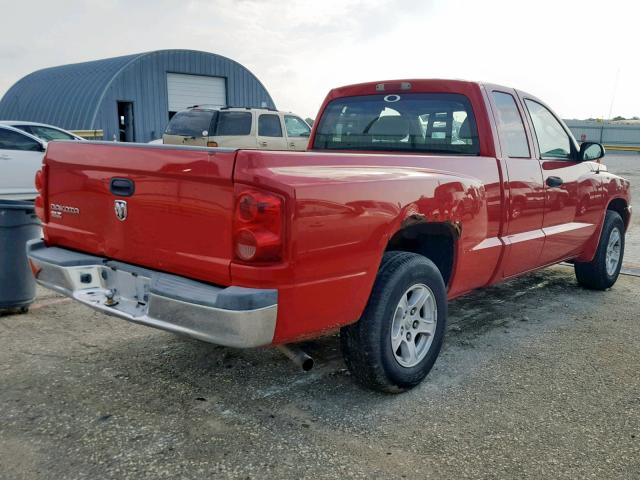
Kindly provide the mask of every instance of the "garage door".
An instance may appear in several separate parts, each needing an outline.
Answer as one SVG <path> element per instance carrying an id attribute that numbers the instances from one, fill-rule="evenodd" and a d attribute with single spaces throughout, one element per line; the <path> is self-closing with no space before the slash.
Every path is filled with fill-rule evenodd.
<path id="1" fill-rule="evenodd" d="M 167 73 L 167 80 L 169 112 L 177 112 L 195 105 L 205 105 L 226 106 L 226 87 L 225 78 L 171 73 Z"/>

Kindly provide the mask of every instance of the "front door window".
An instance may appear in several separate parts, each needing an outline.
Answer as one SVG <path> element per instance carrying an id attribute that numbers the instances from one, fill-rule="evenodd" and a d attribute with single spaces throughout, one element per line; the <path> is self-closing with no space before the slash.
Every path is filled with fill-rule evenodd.
<path id="1" fill-rule="evenodd" d="M 560 123 L 550 111 L 542 105 L 526 98 L 525 102 L 533 124 L 539 148 L 541 159 L 568 159 L 571 155 L 571 143 L 567 133 Z"/>

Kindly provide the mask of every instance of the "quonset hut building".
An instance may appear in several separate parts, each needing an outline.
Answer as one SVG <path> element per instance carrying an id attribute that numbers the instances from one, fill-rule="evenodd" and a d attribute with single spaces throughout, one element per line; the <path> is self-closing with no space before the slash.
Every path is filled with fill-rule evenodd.
<path id="1" fill-rule="evenodd" d="M 33 121 L 50 124 L 69 130 L 102 130 L 104 140 L 146 142 L 160 137 L 173 113 L 194 105 L 234 106 L 275 108 L 274 102 L 261 82 L 248 70 L 237 62 L 216 54 L 190 50 L 160 50 L 150 52 L 48 68 L 36 71 L 22 78 L 9 89 L 0 102 L 0 119 Z"/>

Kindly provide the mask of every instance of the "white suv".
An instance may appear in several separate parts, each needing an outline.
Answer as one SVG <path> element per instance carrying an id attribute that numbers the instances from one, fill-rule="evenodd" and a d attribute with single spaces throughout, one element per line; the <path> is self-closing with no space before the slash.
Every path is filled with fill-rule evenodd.
<path id="1" fill-rule="evenodd" d="M 194 145 L 214 147 L 272 150 L 306 150 L 311 128 L 303 119 L 294 114 L 261 108 L 220 107 L 206 107 L 196 106 L 180 112 L 174 115 L 168 125 L 163 136 L 163 143 L 175 145 Z"/>

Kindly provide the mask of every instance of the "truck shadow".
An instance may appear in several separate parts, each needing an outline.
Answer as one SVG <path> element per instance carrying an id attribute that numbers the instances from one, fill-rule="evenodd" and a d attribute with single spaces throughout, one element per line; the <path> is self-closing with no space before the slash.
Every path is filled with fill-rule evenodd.
<path id="1" fill-rule="evenodd" d="M 120 346 L 103 352 L 104 358 L 119 375 L 136 384 L 142 393 L 151 384 L 171 385 L 186 389 L 194 399 L 203 402 L 215 401 L 232 402 L 235 409 L 241 405 L 292 397 L 305 398 L 310 402 L 327 401 L 342 403 L 345 408 L 349 405 L 391 397 L 371 393 L 355 385 L 341 358 L 338 334 L 303 343 L 298 345 L 315 358 L 316 366 L 311 372 L 304 373 L 275 349 L 239 350 L 215 346 L 194 340 L 154 331 L 143 344 L 124 341 Z M 443 350 L 443 357 L 450 349 L 471 348 L 487 333 L 502 327 L 506 332 L 526 328 L 527 324 L 543 323 L 549 319 L 549 313 L 573 303 L 580 302 L 595 294 L 577 288 L 571 268 L 555 267 L 467 295 L 451 302 L 448 331 Z M 438 385 L 439 378 L 448 376 L 446 360 L 441 358 L 437 365 L 438 371 L 431 374 L 426 384 Z"/>

